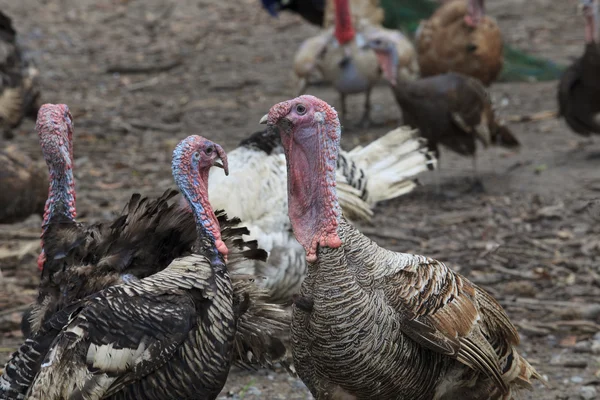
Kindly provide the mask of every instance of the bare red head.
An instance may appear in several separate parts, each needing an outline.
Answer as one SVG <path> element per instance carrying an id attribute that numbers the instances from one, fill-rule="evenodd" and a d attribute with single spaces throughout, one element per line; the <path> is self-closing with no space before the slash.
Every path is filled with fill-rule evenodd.
<path id="1" fill-rule="evenodd" d="M 580 5 L 583 11 L 585 22 L 585 39 L 586 43 L 600 43 L 600 33 L 598 4 L 598 0 L 580 0 Z"/>
<path id="2" fill-rule="evenodd" d="M 475 28 L 483 18 L 485 14 L 484 0 L 468 0 L 467 9 L 467 14 L 464 19 L 465 23 L 471 27 Z"/>
<path id="3" fill-rule="evenodd" d="M 334 248 L 341 246 L 341 241 L 337 233 L 341 212 L 336 191 L 336 166 L 341 132 L 337 112 L 327 103 L 313 96 L 306 95 L 274 105 L 260 123 L 268 123 L 270 129 L 276 129 L 280 134 L 286 157 L 288 173 L 288 200 L 289 214 L 296 238 L 303 245 L 307 254 L 307 261 L 312 262 L 317 260 L 318 245 Z"/>
<path id="4" fill-rule="evenodd" d="M 39 138 L 42 152 L 49 169 L 49 194 L 46 202 L 42 228 L 43 233 L 53 220 L 63 221 L 67 220 L 74 221 L 76 216 L 76 197 L 73 170 L 73 143 L 72 138 L 73 134 L 72 117 L 66 104 L 45 104 L 39 109 L 36 124 L 36 128 Z M 38 260 L 38 268 L 42 269 L 45 259 L 42 239 L 42 252 Z"/>
<path id="5" fill-rule="evenodd" d="M 339 43 L 343 45 L 353 40 L 355 36 L 355 32 L 352 21 L 352 17 L 350 7 L 349 0 L 335 0 L 334 4 L 335 8 L 335 36 Z"/>
<path id="6" fill-rule="evenodd" d="M 180 190 L 187 201 L 195 217 L 198 231 L 198 238 L 201 245 L 207 237 L 216 251 L 226 257 L 228 250 L 221 238 L 220 226 L 208 199 L 208 179 L 210 168 L 214 166 L 221 167 L 228 175 L 228 167 L 227 156 L 221 146 L 200 136 L 192 135 L 180 142 L 173 152 L 172 171 L 174 178 Z"/>

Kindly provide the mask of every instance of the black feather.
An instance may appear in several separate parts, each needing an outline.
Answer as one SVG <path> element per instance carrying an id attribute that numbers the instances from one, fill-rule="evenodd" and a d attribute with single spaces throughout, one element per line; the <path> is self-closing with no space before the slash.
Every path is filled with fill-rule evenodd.
<path id="1" fill-rule="evenodd" d="M 240 146 L 263 151 L 268 155 L 270 155 L 275 151 L 282 152 L 281 141 L 279 133 L 272 129 L 265 129 L 265 130 L 256 132 L 240 142 Z"/>

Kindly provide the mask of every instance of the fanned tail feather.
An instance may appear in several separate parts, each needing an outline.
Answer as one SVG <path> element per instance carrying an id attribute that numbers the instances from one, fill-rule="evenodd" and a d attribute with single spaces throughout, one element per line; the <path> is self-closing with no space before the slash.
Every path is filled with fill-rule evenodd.
<path id="1" fill-rule="evenodd" d="M 266 251 L 259 248 L 256 240 L 244 240 L 241 236 L 249 234 L 248 228 L 237 225 L 241 222 L 239 218 L 228 219 L 224 211 L 220 210 L 215 213 L 221 227 L 222 238 L 229 250 L 227 268 L 231 277 L 234 293 L 234 301 L 237 311 L 238 323 L 235 341 L 235 350 L 233 358 L 235 364 L 244 368 L 269 367 L 278 362 L 285 364 L 288 354 L 287 337 L 292 315 L 280 305 L 273 303 L 267 290 L 259 286 L 256 280 L 261 278 L 246 273 L 246 261 L 266 261 L 268 255 Z"/>
<path id="2" fill-rule="evenodd" d="M 236 365 L 246 368 L 263 367 L 272 367 L 275 363 L 279 362 L 286 366 L 285 360 L 289 357 L 288 344 L 288 333 L 292 315 L 280 305 L 272 303 L 268 291 L 259 287 L 252 276 L 231 274 L 231 276 L 238 312 L 238 326 L 235 340 L 234 361 Z"/>
<path id="3" fill-rule="evenodd" d="M 345 217 L 352 221 L 362 220 L 369 221 L 373 215 L 370 205 L 361 198 L 362 192 L 356 188 L 338 179 L 337 188 L 338 199 Z"/>
<path id="4" fill-rule="evenodd" d="M 363 192 L 363 199 L 372 207 L 378 202 L 391 199 L 405 194 L 411 191 L 418 185 L 413 178 L 421 172 L 434 169 L 437 161 L 431 152 L 427 150 L 426 141 L 420 137 L 418 131 L 407 127 L 399 127 L 365 147 L 357 147 L 346 154 L 348 158 L 358 165 L 364 172 L 366 179 L 366 187 L 361 188 Z"/>

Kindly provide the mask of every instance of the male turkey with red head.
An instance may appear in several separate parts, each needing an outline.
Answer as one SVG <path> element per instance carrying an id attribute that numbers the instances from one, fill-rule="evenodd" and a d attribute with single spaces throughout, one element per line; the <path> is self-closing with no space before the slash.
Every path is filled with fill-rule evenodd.
<path id="1" fill-rule="evenodd" d="M 423 256 L 394 252 L 381 248 L 346 221 L 341 212 L 336 192 L 335 171 L 341 131 L 336 111 L 325 102 L 312 96 L 303 96 L 274 105 L 261 121 L 280 134 L 287 162 L 289 215 L 295 236 L 306 251 L 308 274 L 302 285 L 299 301 L 293 306 L 292 347 L 295 369 L 317 399 L 352 399 L 363 398 L 405 400 L 448 399 L 508 399 L 520 388 L 532 388 L 532 379 L 542 378 L 517 351 L 519 336 L 503 309 L 491 296 L 439 261 Z"/>

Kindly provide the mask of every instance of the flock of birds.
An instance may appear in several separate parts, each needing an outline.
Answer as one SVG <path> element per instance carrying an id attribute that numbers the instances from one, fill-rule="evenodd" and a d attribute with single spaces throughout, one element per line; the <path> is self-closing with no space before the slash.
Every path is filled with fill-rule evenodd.
<path id="1" fill-rule="evenodd" d="M 518 147 L 519 141 L 496 117 L 485 87 L 495 80 L 502 69 L 502 39 L 496 23 L 484 14 L 483 0 L 449 0 L 419 27 L 414 46 L 403 34 L 380 25 L 385 13 L 376 0 L 262 0 L 271 13 L 286 9 L 300 13 L 310 22 L 324 25 L 322 33 L 304 42 L 293 61 L 298 80 L 298 97 L 274 105 L 261 120 L 267 128 L 253 134 L 228 154 L 216 143 L 195 134 L 181 141 L 173 151 L 172 174 L 179 191 L 168 190 L 156 200 L 134 194 L 116 219 L 87 225 L 77 221 L 72 117 L 66 104 L 37 106 L 40 97 L 35 85 L 36 70 L 19 53 L 10 19 L 0 14 L 0 32 L 3 92 L 0 101 L 0 121 L 7 130 L 35 109 L 37 133 L 49 174 L 11 147 L 1 151 L 3 191 L 0 195 L 0 223 L 13 223 L 35 212 L 43 214 L 39 296 L 21 321 L 25 341 L 8 362 L 0 379 L 0 399 L 215 399 L 225 384 L 231 365 L 269 368 L 278 362 L 299 375 L 316 399 L 512 399 L 520 389 L 533 389 L 533 381 L 547 382 L 518 352 L 519 335 L 503 309 L 490 295 L 441 262 L 424 256 L 388 251 L 364 236 L 351 222 L 370 219 L 376 203 L 412 192 L 417 174 L 436 167 L 439 143 L 462 154 L 475 156 L 476 142 Z M 577 134 L 600 134 L 600 31 L 597 0 L 581 0 L 586 24 L 586 53 L 564 72 L 559 88 L 560 113 Z M 361 123 L 369 124 L 370 92 L 381 77 L 388 81 L 401 108 L 405 125 L 366 145 L 347 152 L 340 150 L 341 122 L 346 117 L 345 96 L 365 92 L 365 111 Z M 341 116 L 327 102 L 303 93 L 317 74 L 340 92 Z"/>

